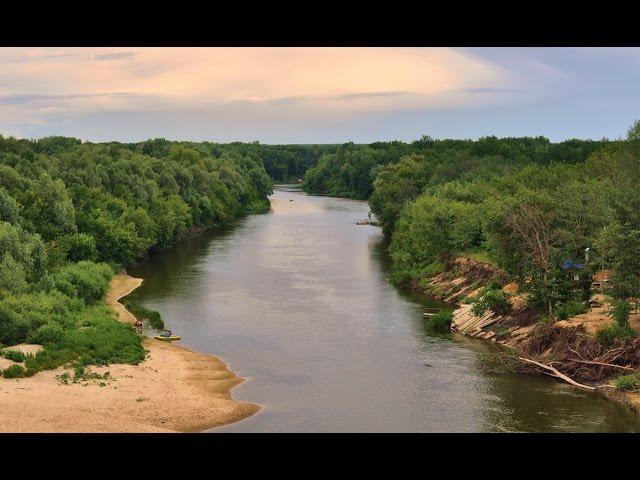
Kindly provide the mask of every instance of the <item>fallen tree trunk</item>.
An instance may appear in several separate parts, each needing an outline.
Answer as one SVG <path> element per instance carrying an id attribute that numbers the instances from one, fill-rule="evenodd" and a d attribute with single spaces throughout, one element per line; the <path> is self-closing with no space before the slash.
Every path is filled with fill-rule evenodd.
<path id="1" fill-rule="evenodd" d="M 527 363 L 535 365 L 548 371 L 552 373 L 554 377 L 561 379 L 568 383 L 583 389 L 591 390 L 595 390 L 595 387 L 590 386 L 579 383 L 567 376 L 563 374 L 555 368 L 550 365 L 548 365 L 529 359 L 522 357 L 516 357 L 520 360 Z"/>

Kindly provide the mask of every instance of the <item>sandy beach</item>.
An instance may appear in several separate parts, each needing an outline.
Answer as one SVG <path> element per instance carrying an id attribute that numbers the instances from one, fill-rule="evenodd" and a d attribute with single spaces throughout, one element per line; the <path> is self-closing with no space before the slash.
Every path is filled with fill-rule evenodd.
<path id="1" fill-rule="evenodd" d="M 146 338 L 144 344 L 149 356 L 139 365 L 113 365 L 106 367 L 89 367 L 92 372 L 111 374 L 109 380 L 67 384 L 62 383 L 55 377 L 65 372 L 64 368 L 41 372 L 32 377 L 19 379 L 0 379 L 0 432 L 197 432 L 243 419 L 260 410 L 258 405 L 231 399 L 231 390 L 243 380 L 228 369 L 225 363 L 216 357 L 195 352 L 178 345 Z M 136 319 L 117 301 L 141 285 L 142 279 L 133 278 L 123 272 L 113 278 L 106 301 L 113 306 L 121 320 L 131 323 Z"/>

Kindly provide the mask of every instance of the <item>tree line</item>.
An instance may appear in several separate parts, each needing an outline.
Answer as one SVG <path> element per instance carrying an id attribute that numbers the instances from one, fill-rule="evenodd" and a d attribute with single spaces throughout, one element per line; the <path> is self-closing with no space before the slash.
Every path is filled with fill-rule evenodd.
<path id="1" fill-rule="evenodd" d="M 367 199 L 390 242 L 389 248 L 393 261 L 393 280 L 401 283 L 430 277 L 444 270 L 449 260 L 460 255 L 470 256 L 500 267 L 529 294 L 530 306 L 540 312 L 541 317 L 557 317 L 584 311 L 589 294 L 590 274 L 604 266 L 611 271 L 611 295 L 623 305 L 640 298 L 640 125 L 637 121 L 624 140 L 572 140 L 554 143 L 543 137 L 499 138 L 491 136 L 475 140 L 437 140 L 426 137 L 412 143 L 392 142 L 367 145 L 345 144 L 335 152 L 323 155 L 304 177 L 303 186 L 308 192 Z"/>
<path id="2" fill-rule="evenodd" d="M 109 323 L 104 311 L 97 312 L 114 271 L 154 250 L 164 248 L 207 228 L 223 225 L 244 214 L 268 209 L 272 182 L 257 151 L 229 146 L 172 142 L 160 139 L 134 144 L 105 143 L 96 144 L 65 137 L 51 137 L 38 140 L 24 140 L 0 136 L 0 344 L 11 345 L 25 341 L 44 344 L 46 348 L 38 363 L 31 360 L 29 374 L 46 364 L 50 366 L 78 356 L 77 345 L 82 342 L 88 361 L 110 361 L 98 356 L 99 345 L 86 338 L 93 322 L 104 319 L 94 330 L 96 336 L 110 330 L 111 348 L 106 351 L 111 360 L 131 346 L 134 353 L 130 358 L 140 360 L 139 338 Z"/>

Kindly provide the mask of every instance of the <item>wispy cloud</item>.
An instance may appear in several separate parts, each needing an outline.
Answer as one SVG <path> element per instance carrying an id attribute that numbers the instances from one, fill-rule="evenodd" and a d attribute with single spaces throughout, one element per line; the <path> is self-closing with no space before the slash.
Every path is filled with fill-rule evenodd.
<path id="1" fill-rule="evenodd" d="M 337 95 L 329 98 L 340 100 L 365 99 L 370 98 L 391 97 L 395 97 L 402 96 L 412 93 L 407 91 L 384 91 L 380 92 L 360 92 Z"/>
<path id="2" fill-rule="evenodd" d="M 512 93 L 520 93 L 524 91 L 522 89 L 508 88 L 499 88 L 486 87 L 482 88 L 469 88 L 458 90 L 465 93 L 476 94 L 491 94 Z"/>
<path id="3" fill-rule="evenodd" d="M 93 57 L 97 61 L 125 60 L 129 60 L 132 59 L 138 55 L 138 52 L 129 51 L 125 52 L 121 52 L 98 54 Z"/>
<path id="4" fill-rule="evenodd" d="M 125 92 L 117 92 L 113 93 L 74 94 L 42 94 L 34 93 L 5 95 L 7 96 L 0 96 L 0 105 L 25 105 L 33 103 L 58 103 L 62 101 L 100 97 L 122 98 L 129 97 L 135 97 L 135 95 Z"/>
<path id="5" fill-rule="evenodd" d="M 290 105 L 306 103 L 328 102 L 334 102 L 358 100 L 376 99 L 393 98 L 412 94 L 408 91 L 387 91 L 385 92 L 357 92 L 345 94 L 333 95 L 305 95 L 270 98 L 251 97 L 235 102 L 244 103 L 263 103 L 275 105 Z"/>

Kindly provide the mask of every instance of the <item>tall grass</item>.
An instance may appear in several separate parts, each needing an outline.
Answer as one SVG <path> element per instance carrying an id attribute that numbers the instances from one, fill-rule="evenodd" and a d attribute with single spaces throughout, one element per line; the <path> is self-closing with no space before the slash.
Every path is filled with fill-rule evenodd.
<path id="1" fill-rule="evenodd" d="M 136 302 L 134 297 L 129 296 L 119 300 L 138 320 L 146 320 L 153 328 L 160 329 L 164 329 L 164 322 L 160 315 L 157 311 L 151 310 Z"/>
<path id="2" fill-rule="evenodd" d="M 117 321 L 114 314 L 110 308 L 103 304 L 97 304 L 82 311 L 75 326 L 63 330 L 62 335 L 58 341 L 45 344 L 43 349 L 35 355 L 24 357 L 24 368 L 18 365 L 14 365 L 3 371 L 3 377 L 10 378 L 31 376 L 40 371 L 54 369 L 62 365 L 73 363 L 77 366 L 95 365 L 99 366 L 120 363 L 137 364 L 144 360 L 145 354 L 141 339 L 129 325 Z"/>

